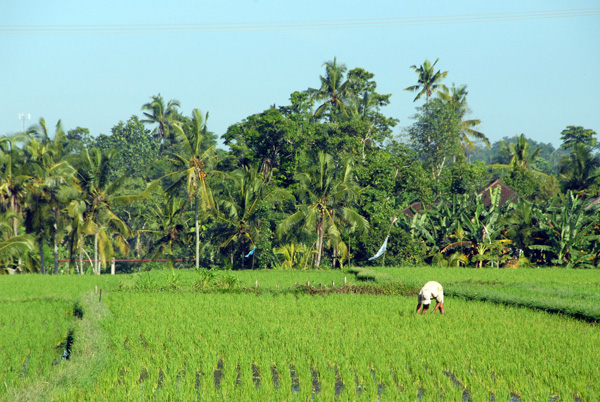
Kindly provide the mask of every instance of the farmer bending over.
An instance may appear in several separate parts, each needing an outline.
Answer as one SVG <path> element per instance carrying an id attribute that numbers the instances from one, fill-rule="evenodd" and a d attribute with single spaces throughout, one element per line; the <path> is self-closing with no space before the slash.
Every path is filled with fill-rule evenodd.
<path id="1" fill-rule="evenodd" d="M 422 308 L 422 314 L 425 314 L 429 307 L 432 298 L 436 300 L 436 305 L 432 313 L 434 313 L 438 308 L 443 315 L 445 311 L 443 304 L 443 290 L 442 285 L 434 281 L 430 281 L 425 284 L 420 291 L 418 297 L 418 304 L 416 312 L 421 313 Z"/>

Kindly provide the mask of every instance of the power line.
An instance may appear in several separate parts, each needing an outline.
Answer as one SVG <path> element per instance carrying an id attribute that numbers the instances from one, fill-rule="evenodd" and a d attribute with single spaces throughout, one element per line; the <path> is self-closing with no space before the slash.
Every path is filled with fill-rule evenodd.
<path id="1" fill-rule="evenodd" d="M 167 33 L 237 32 L 266 31 L 343 29 L 352 28 L 379 28 L 405 26 L 476 23 L 487 22 L 497 22 L 582 17 L 586 17 L 600 15 L 600 8 L 555 10 L 520 12 L 472 14 L 420 17 L 409 17 L 358 19 L 290 21 L 217 23 L 144 24 L 70 25 L 0 25 L 0 34 L 114 34 Z"/>

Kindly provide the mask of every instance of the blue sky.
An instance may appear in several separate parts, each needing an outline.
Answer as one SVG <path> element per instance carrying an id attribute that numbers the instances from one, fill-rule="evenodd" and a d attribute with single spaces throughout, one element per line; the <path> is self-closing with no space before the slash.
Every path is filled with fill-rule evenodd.
<path id="1" fill-rule="evenodd" d="M 382 112 L 401 121 L 395 133 L 410 125 L 415 111 L 414 94 L 402 89 L 416 83 L 416 74 L 408 66 L 439 58 L 437 67 L 450 73 L 444 83 L 468 84 L 471 117 L 482 120 L 481 129 L 492 142 L 521 133 L 535 140 L 560 146 L 560 132 L 568 125 L 580 125 L 600 133 L 600 3 L 596 1 L 505 1 L 499 2 L 430 0 L 426 2 L 384 1 L 280 1 L 248 0 L 224 1 L 157 1 L 5 0 L 0 3 L 0 136 L 21 130 L 20 113 L 31 113 L 26 127 L 44 116 L 49 126 L 61 119 L 66 130 L 80 126 L 89 128 L 93 135 L 108 134 L 113 126 L 134 114 L 141 115 L 140 107 L 156 94 L 181 101 L 183 115 L 190 115 L 193 107 L 209 113 L 209 129 L 221 136 L 229 126 L 272 105 L 288 105 L 290 93 L 318 86 L 324 62 L 335 58 L 349 68 L 361 67 L 375 74 L 379 93 L 392 93 L 391 104 Z M 184 32 L 182 24 L 247 24 L 246 28 Z M 134 33 L 108 33 L 108 24 L 133 29 L 140 23 L 150 27 Z M 556 13 L 562 18 L 543 18 L 542 10 L 583 10 L 578 17 L 564 11 Z M 285 29 L 258 29 L 263 22 L 284 22 Z M 92 32 L 66 27 L 66 33 L 56 33 L 57 26 L 78 25 Z M 344 28 L 328 28 L 322 25 L 344 21 Z M 374 27 L 360 26 L 368 19 L 378 19 Z M 40 33 L 29 32 L 31 25 L 43 25 Z M 175 27 L 174 32 L 157 32 L 160 27 Z M 289 29 L 292 22 L 300 22 L 301 29 Z M 448 18 L 451 23 L 440 23 L 437 17 Z"/>

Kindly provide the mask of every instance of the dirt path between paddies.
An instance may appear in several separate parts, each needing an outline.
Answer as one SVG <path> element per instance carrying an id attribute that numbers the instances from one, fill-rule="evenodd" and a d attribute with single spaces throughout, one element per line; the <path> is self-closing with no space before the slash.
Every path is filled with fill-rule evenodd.
<path id="1" fill-rule="evenodd" d="M 91 292 L 86 294 L 80 299 L 79 304 L 83 310 L 83 315 L 81 319 L 76 319 L 73 325 L 73 336 L 74 340 L 68 361 L 61 359 L 56 365 L 54 371 L 50 376 L 29 381 L 21 387 L 10 391 L 0 399 L 4 401 L 45 401 L 69 399 L 68 395 L 75 388 L 85 388 L 92 385 L 106 367 L 109 361 L 109 339 L 102 326 L 102 320 L 111 314 L 109 308 L 103 303 L 99 301 L 99 295 Z"/>

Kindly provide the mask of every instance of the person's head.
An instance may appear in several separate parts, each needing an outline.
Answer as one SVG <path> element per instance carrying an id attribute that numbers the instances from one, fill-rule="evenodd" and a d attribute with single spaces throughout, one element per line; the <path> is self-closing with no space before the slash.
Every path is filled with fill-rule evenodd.
<path id="1" fill-rule="evenodd" d="M 422 293 L 422 297 L 421 301 L 423 305 L 428 307 L 431 303 L 431 291 L 430 291 L 426 289 Z"/>

